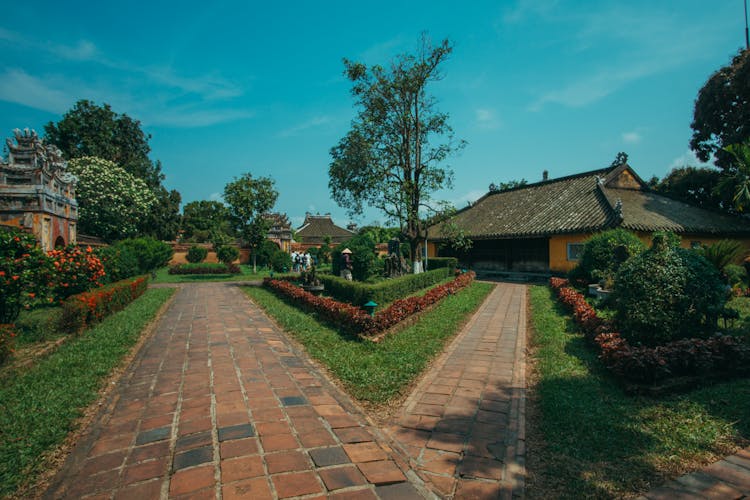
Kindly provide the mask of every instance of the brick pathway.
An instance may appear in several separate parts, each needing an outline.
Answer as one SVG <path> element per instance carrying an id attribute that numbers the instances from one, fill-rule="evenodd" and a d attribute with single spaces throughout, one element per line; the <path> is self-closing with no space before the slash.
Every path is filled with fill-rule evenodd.
<path id="1" fill-rule="evenodd" d="M 407 401 L 395 424 L 387 430 L 409 458 L 410 464 L 429 487 L 442 497 L 465 498 L 499 498 L 522 497 L 524 493 L 525 461 L 525 369 L 526 289 L 524 285 L 500 283 L 442 357 L 437 362 Z"/>
<path id="2" fill-rule="evenodd" d="M 750 446 L 736 454 L 714 463 L 699 471 L 685 475 L 660 487 L 653 489 L 639 499 L 659 500 L 676 499 L 690 500 L 707 499 L 717 499 L 736 500 L 750 498 Z"/>
<path id="3" fill-rule="evenodd" d="M 427 494 L 413 474 L 345 396 L 325 380 L 303 355 L 298 353 L 264 314 L 233 284 L 212 283 L 184 286 L 127 372 L 96 421 L 79 442 L 44 497 L 50 498 L 133 499 L 168 498 L 321 498 L 420 498 Z"/>

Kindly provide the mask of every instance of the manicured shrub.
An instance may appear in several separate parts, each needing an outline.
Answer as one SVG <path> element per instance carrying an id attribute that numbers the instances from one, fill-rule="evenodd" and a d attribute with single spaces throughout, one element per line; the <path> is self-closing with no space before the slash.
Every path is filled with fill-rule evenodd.
<path id="1" fill-rule="evenodd" d="M 54 300 L 59 301 L 71 296 L 101 286 L 100 280 L 105 277 L 105 270 L 101 261 L 90 246 L 84 250 L 76 246 L 69 246 L 64 248 L 51 250 L 48 254 L 52 262 L 53 272 L 49 278 L 51 284 L 50 291 Z"/>
<path id="2" fill-rule="evenodd" d="M 695 252 L 670 246 L 668 237 L 655 234 L 652 248 L 627 262 L 621 268 L 615 280 L 615 295 L 616 321 L 622 335 L 632 343 L 641 343 L 647 345 L 657 345 L 681 338 L 694 337 L 707 337 L 716 330 L 718 317 L 728 298 L 724 285 L 718 272 L 709 262 Z"/>
<path id="3" fill-rule="evenodd" d="M 257 266 L 271 266 L 271 259 L 277 252 L 281 251 L 278 245 L 273 242 L 269 240 L 264 240 L 258 248 L 256 253 L 257 257 Z"/>
<path id="4" fill-rule="evenodd" d="M 273 271 L 278 272 L 289 272 L 292 268 L 292 264 L 291 255 L 283 251 L 279 250 L 272 255 L 270 260 L 270 264 Z"/>
<path id="5" fill-rule="evenodd" d="M 232 263 L 239 258 L 239 251 L 235 246 L 224 245 L 226 246 L 221 246 L 216 250 L 217 258 L 219 261 L 227 265 Z"/>
<path id="6" fill-rule="evenodd" d="M 72 296 L 63 302 L 59 328 L 61 332 L 76 333 L 93 324 L 100 321 L 107 316 L 122 309 L 145 292 L 149 281 L 145 276 L 135 278 L 114 283 L 97 289 Z"/>
<path id="7" fill-rule="evenodd" d="M 39 308 L 21 312 L 16 320 L 15 324 L 18 337 L 26 341 L 41 341 L 49 338 L 56 333 L 59 326 L 60 316 L 62 311 L 61 307 L 41 307 Z"/>
<path id="8" fill-rule="evenodd" d="M 365 233 L 355 236 L 346 242 L 339 245 L 331 252 L 332 262 L 332 273 L 338 276 L 342 268 L 343 262 L 341 255 L 341 251 L 348 247 L 352 252 L 351 256 L 352 262 L 352 276 L 354 280 L 361 281 L 366 281 L 378 274 L 377 253 L 376 255 L 375 243 L 369 235 Z"/>
<path id="9" fill-rule="evenodd" d="M 16 319 L 22 308 L 47 299 L 48 281 L 53 272 L 50 259 L 37 247 L 35 238 L 30 234 L 12 230 L 7 230 L 0 228 L 0 324 L 10 324 Z"/>
<path id="10" fill-rule="evenodd" d="M 105 274 L 101 281 L 107 283 L 111 283 L 132 277 L 138 274 L 139 268 L 138 260 L 131 248 L 125 246 L 112 245 L 104 247 L 101 247 L 95 250 L 96 255 L 98 256 L 104 266 Z"/>
<path id="11" fill-rule="evenodd" d="M 237 274 L 241 272 L 241 270 L 238 265 L 234 264 L 212 263 L 199 263 L 195 264 L 180 264 L 172 266 L 169 269 L 168 274 L 175 275 L 185 275 L 189 274 L 196 275 L 223 274 Z"/>
<path id="12" fill-rule="evenodd" d="M 13 324 L 0 324 L 0 364 L 3 364 L 10 356 L 13 352 L 13 347 L 15 342 L 16 334 Z"/>
<path id="13" fill-rule="evenodd" d="M 599 233 L 594 235 L 586 241 L 579 264 L 572 275 L 584 278 L 589 282 L 594 282 L 613 277 L 622 263 L 631 257 L 644 251 L 646 247 L 634 233 L 621 228 L 617 228 Z"/>
<path id="14" fill-rule="evenodd" d="M 434 270 L 440 268 L 444 268 L 455 269 L 458 265 L 458 259 L 454 257 L 429 257 L 427 261 L 427 270 Z"/>
<path id="15" fill-rule="evenodd" d="M 119 241 L 114 245 L 118 248 L 126 248 L 132 252 L 136 259 L 138 264 L 138 268 L 130 271 L 131 276 L 150 273 L 168 264 L 174 253 L 172 247 L 168 244 L 149 237 L 130 239 Z"/>
<path id="16" fill-rule="evenodd" d="M 199 263 L 203 261 L 207 257 L 208 253 L 208 249 L 203 247 L 199 247 L 194 245 L 189 248 L 186 254 L 186 260 L 190 263 Z"/>
<path id="17" fill-rule="evenodd" d="M 748 282 L 748 277 L 747 272 L 744 266 L 733 264 L 729 264 L 724 267 L 724 275 L 726 279 L 727 284 L 733 287 L 746 287 Z"/>

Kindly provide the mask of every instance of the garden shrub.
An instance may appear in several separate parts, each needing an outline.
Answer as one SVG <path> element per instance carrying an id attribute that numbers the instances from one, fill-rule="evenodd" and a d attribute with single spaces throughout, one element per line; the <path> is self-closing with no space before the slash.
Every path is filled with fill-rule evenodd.
<path id="1" fill-rule="evenodd" d="M 51 250 L 47 253 L 52 262 L 53 272 L 48 278 L 51 284 L 50 291 L 54 301 L 63 300 L 70 296 L 101 286 L 100 280 L 105 277 L 105 270 L 101 261 L 89 246 L 84 250 L 79 247 L 70 245 L 64 248 Z"/>
<path id="2" fill-rule="evenodd" d="M 271 259 L 276 253 L 280 251 L 279 246 L 273 242 L 266 239 L 261 244 L 256 251 L 256 262 L 258 266 L 267 266 L 271 267 Z"/>
<path id="3" fill-rule="evenodd" d="M 16 333 L 13 324 L 0 324 L 0 364 L 3 364 L 10 356 L 13 352 L 13 348 L 15 341 Z"/>
<path id="4" fill-rule="evenodd" d="M 427 261 L 427 270 L 434 270 L 440 268 L 445 268 L 454 269 L 458 267 L 458 259 L 454 257 L 429 257 Z"/>
<path id="5" fill-rule="evenodd" d="M 396 278 L 383 281 L 376 284 L 370 284 L 346 280 L 337 276 L 329 275 L 321 275 L 317 276 L 325 286 L 326 293 L 338 300 L 358 306 L 373 301 L 379 304 L 387 303 L 433 285 L 451 276 L 453 272 L 452 268 L 445 267 L 423 273 L 406 275 Z"/>
<path id="6" fill-rule="evenodd" d="M 228 265 L 232 263 L 239 258 L 240 253 L 238 249 L 233 246 L 225 245 L 220 247 L 216 250 L 217 258 L 221 262 Z"/>
<path id="7" fill-rule="evenodd" d="M 29 234 L 14 230 L 0 229 L 0 324 L 10 324 L 15 320 L 23 307 L 33 305 L 38 302 L 46 300 L 48 279 L 53 274 L 50 260 L 41 249 L 37 247 L 35 238 Z"/>
<path id="8" fill-rule="evenodd" d="M 125 280 L 107 285 L 98 289 L 71 296 L 63 302 L 60 317 L 59 330 L 68 333 L 76 333 L 93 324 L 100 321 L 110 314 L 124 309 L 127 305 L 145 292 L 148 285 L 148 279 L 144 275 L 131 279 Z"/>
<path id="9" fill-rule="evenodd" d="M 352 252 L 352 276 L 354 280 L 361 281 L 365 281 L 378 274 L 378 268 L 377 257 L 374 240 L 367 234 L 360 234 L 355 236 L 346 242 L 339 245 L 331 252 L 332 262 L 332 273 L 339 276 L 342 266 L 342 262 L 341 251 L 348 247 Z"/>
<path id="10" fill-rule="evenodd" d="M 585 242 L 584 248 L 578 265 L 573 272 L 572 277 L 581 277 L 590 282 L 594 282 L 614 276 L 621 265 L 627 259 L 644 251 L 646 247 L 640 239 L 633 233 L 622 228 L 618 228 L 599 233 L 594 235 Z"/>
<path id="11" fill-rule="evenodd" d="M 281 250 L 277 250 L 271 257 L 270 261 L 270 265 L 273 271 L 278 272 L 289 272 L 292 268 L 292 264 L 291 255 Z"/>
<path id="12" fill-rule="evenodd" d="M 131 248 L 124 246 L 112 245 L 96 249 L 95 252 L 101 261 L 104 267 L 105 275 L 101 280 L 106 283 L 111 283 L 132 277 L 138 274 L 139 268 L 138 260 Z"/>
<path id="13" fill-rule="evenodd" d="M 59 307 L 43 307 L 21 312 L 18 317 L 15 323 L 17 333 L 19 337 L 26 341 L 38 341 L 47 340 L 56 333 L 60 322 L 60 317 L 63 310 Z"/>
<path id="14" fill-rule="evenodd" d="M 194 245 L 189 248 L 185 256 L 186 260 L 190 263 L 199 263 L 206 259 L 208 253 L 208 249 Z"/>
<path id="15" fill-rule="evenodd" d="M 241 270 L 238 265 L 234 264 L 214 263 L 201 263 L 189 264 L 180 264 L 172 266 L 168 269 L 168 274 L 173 275 L 188 275 L 229 274 L 239 274 Z"/>
<path id="16" fill-rule="evenodd" d="M 132 252 L 136 259 L 139 267 L 135 270 L 130 271 L 131 276 L 150 273 L 168 264 L 174 253 L 172 247 L 168 244 L 150 237 L 144 237 L 142 238 L 128 239 L 120 241 L 114 245 L 118 248 L 126 248 Z"/>
<path id="17" fill-rule="evenodd" d="M 726 279 L 727 284 L 733 287 L 746 287 L 748 277 L 747 272 L 744 266 L 733 264 L 729 264 L 724 267 L 724 275 Z"/>
<path id="18" fill-rule="evenodd" d="M 716 330 L 718 317 L 728 297 L 718 271 L 700 255 L 688 250 L 672 247 L 669 236 L 655 234 L 652 248 L 623 264 L 615 280 L 616 320 L 622 335 L 631 342 L 656 345 L 680 338 L 708 336 Z"/>

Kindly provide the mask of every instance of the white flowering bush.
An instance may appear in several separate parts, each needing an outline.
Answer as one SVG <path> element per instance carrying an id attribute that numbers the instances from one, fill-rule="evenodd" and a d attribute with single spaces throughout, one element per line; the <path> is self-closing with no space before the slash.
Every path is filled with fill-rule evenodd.
<path id="1" fill-rule="evenodd" d="M 79 208 L 79 233 L 100 237 L 108 241 L 131 237 L 137 234 L 138 228 L 156 201 L 154 194 L 143 180 L 134 176 L 110 161 L 96 157 L 84 157 L 70 160 L 68 170 L 78 177 L 76 196 Z"/>

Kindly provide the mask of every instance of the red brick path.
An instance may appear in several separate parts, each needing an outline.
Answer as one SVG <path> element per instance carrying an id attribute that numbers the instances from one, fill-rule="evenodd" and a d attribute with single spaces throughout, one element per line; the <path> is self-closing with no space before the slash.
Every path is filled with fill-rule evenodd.
<path id="1" fill-rule="evenodd" d="M 183 287 L 115 391 L 108 405 L 78 444 L 45 496 L 49 498 L 145 499 L 158 498 L 247 498 L 256 500 L 268 498 L 419 498 L 430 493 L 406 478 L 415 476 L 342 393 L 332 386 L 294 348 L 258 308 L 233 284 L 211 283 Z"/>
<path id="2" fill-rule="evenodd" d="M 461 499 L 507 498 L 524 495 L 525 473 L 525 370 L 526 289 L 523 285 L 500 283 L 469 323 L 409 398 L 395 424 L 389 428 L 389 433 L 409 457 L 412 466 L 427 485 L 440 496 Z"/>

